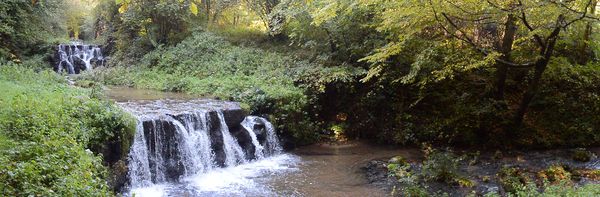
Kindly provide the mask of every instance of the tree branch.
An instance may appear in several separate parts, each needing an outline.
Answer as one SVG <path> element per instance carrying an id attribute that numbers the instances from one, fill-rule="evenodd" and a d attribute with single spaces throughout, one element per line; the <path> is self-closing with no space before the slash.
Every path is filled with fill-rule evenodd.
<path id="1" fill-rule="evenodd" d="M 577 21 L 582 20 L 587 17 L 588 9 L 592 2 L 592 0 L 588 0 L 588 2 L 585 7 L 583 13 L 575 11 L 574 12 L 581 14 L 581 16 L 570 21 L 563 25 L 562 28 L 566 28 L 567 27 L 573 23 Z M 573 10 L 566 6 L 564 7 L 568 9 L 569 10 Z M 553 2 L 555 1 L 550 1 Z"/>
<path id="2" fill-rule="evenodd" d="M 462 37 L 450 31 L 442 24 L 440 18 L 439 20 L 438 14 L 435 8 L 430 0 L 430 6 L 431 6 L 434 13 L 434 17 L 436 21 L 444 31 L 453 37 L 462 41 L 465 42 L 484 55 L 489 55 L 488 51 L 480 47 L 468 37 L 466 33 L 461 30 L 450 18 L 446 13 L 441 13 L 451 26 L 461 33 L 464 37 Z M 521 64 L 507 61 L 502 59 L 494 58 L 494 60 L 512 68 L 526 68 L 534 66 L 536 64 L 533 62 L 525 63 Z"/>
<path id="3" fill-rule="evenodd" d="M 528 20 L 527 20 L 522 1 L 520 0 L 518 1 L 519 7 L 519 9 L 521 13 L 521 17 L 519 17 L 522 21 L 529 31 L 533 32 L 536 29 L 529 24 Z M 536 34 L 533 35 L 533 36 L 537 43 L 542 47 L 546 46 L 545 45 L 545 43 L 542 39 L 540 35 Z"/>
<path id="4" fill-rule="evenodd" d="M 582 15 L 582 18 L 585 18 L 600 21 L 600 18 L 592 16 L 588 16 L 587 13 L 589 6 L 597 6 L 595 5 L 591 5 L 592 1 L 593 0 L 589 0 L 584 12 L 581 12 L 574 9 L 570 7 L 563 3 L 552 0 L 548 2 L 550 2 L 551 3 L 557 5 L 566 9 L 571 12 Z"/>

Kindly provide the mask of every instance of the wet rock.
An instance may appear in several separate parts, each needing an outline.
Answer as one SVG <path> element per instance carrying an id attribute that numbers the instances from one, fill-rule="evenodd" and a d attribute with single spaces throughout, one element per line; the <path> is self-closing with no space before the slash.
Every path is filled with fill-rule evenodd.
<path id="1" fill-rule="evenodd" d="M 388 173 L 387 164 L 382 161 L 374 160 L 369 162 L 362 168 L 364 169 L 366 173 L 366 177 L 369 183 L 374 184 L 385 184 L 385 181 L 386 183 L 388 177 Z"/>
<path id="2" fill-rule="evenodd" d="M 124 159 L 118 161 L 114 164 L 110 166 L 110 173 L 107 182 L 109 186 L 114 192 L 119 193 L 123 190 L 124 185 L 128 182 L 127 175 L 128 170 L 126 160 Z"/>
<path id="3" fill-rule="evenodd" d="M 177 131 L 176 126 L 171 122 L 164 119 L 151 119 L 143 122 L 145 136 L 147 145 L 149 148 L 148 152 L 150 169 L 155 169 L 160 167 L 165 169 L 165 178 L 169 181 L 174 181 L 178 180 L 180 175 L 184 174 L 184 167 L 181 162 L 181 157 L 178 150 L 179 145 L 176 133 Z M 152 178 L 153 181 L 158 181 L 156 176 L 157 172 L 152 172 L 153 177 Z M 158 161 L 164 161 L 159 164 Z"/>
<path id="4" fill-rule="evenodd" d="M 232 109 L 226 109 L 222 111 L 226 123 L 229 129 L 233 131 L 236 131 L 241 127 L 240 124 L 248 114 L 247 113 L 247 112 L 240 108 L 234 108 Z"/>
<path id="5" fill-rule="evenodd" d="M 389 163 L 400 164 L 404 164 L 406 163 L 406 159 L 401 156 L 394 156 L 396 157 L 392 157 L 388 162 Z"/>
<path id="6" fill-rule="evenodd" d="M 573 149 L 572 158 L 574 161 L 583 162 L 587 162 L 589 161 L 595 156 L 594 153 L 583 148 L 579 148 L 574 150 Z"/>
<path id="7" fill-rule="evenodd" d="M 233 137 L 234 137 L 238 140 L 238 144 L 241 146 L 245 153 L 246 159 L 249 160 L 256 159 L 255 156 L 255 148 L 252 142 L 251 136 L 250 135 L 243 126 L 231 131 Z"/>
<path id="8" fill-rule="evenodd" d="M 212 112 L 208 112 L 207 116 L 209 124 L 209 135 L 211 143 L 211 148 L 213 151 L 215 157 L 215 161 L 217 165 L 221 167 L 225 166 L 225 154 L 223 136 L 221 130 L 221 125 L 218 117 L 218 113 L 215 111 L 210 111 Z"/>

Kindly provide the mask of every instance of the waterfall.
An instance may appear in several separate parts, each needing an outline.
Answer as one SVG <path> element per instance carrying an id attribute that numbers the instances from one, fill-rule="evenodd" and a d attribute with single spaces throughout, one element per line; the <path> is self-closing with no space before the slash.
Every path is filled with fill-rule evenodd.
<path id="1" fill-rule="evenodd" d="M 102 53 L 101 48 L 97 45 L 85 45 L 77 43 L 70 44 L 62 44 L 57 46 L 56 61 L 57 63 L 55 68 L 57 72 L 61 72 L 65 71 L 69 74 L 76 74 L 83 70 L 89 70 L 93 69 L 93 65 L 103 65 L 105 59 Z"/>
<path id="2" fill-rule="evenodd" d="M 214 155 L 211 150 L 211 143 L 208 134 L 208 120 L 205 112 L 196 112 L 192 114 L 184 117 L 185 132 L 181 135 L 183 143 L 183 147 L 182 152 L 185 171 L 184 175 L 189 176 L 199 172 L 207 171 L 213 168 Z"/>
<path id="3" fill-rule="evenodd" d="M 251 138 L 252 142 L 252 144 L 256 147 L 255 152 L 255 158 L 260 159 L 264 158 L 264 147 L 259 143 L 258 139 L 254 130 L 254 126 L 258 123 L 256 123 L 256 118 L 254 117 L 248 116 L 243 120 L 242 125 L 248 133 Z"/>
<path id="4" fill-rule="evenodd" d="M 152 184 L 151 179 L 151 175 L 150 168 L 148 160 L 148 150 L 146 144 L 145 136 L 143 130 L 142 120 L 138 119 L 138 123 L 136 129 L 136 133 L 134 138 L 134 142 L 130 148 L 129 159 L 129 176 L 131 184 L 136 187 L 141 187 L 148 186 Z M 141 130 L 143 132 L 137 132 Z"/>
<path id="5" fill-rule="evenodd" d="M 244 153 L 241 147 L 238 143 L 236 139 L 232 136 L 231 135 L 225 121 L 224 116 L 222 111 L 218 111 L 218 116 L 221 126 L 221 130 L 223 137 L 223 142 L 225 153 L 225 165 L 228 166 L 233 166 L 239 163 L 243 163 L 246 161 L 244 160 L 245 156 Z"/>
<path id="6" fill-rule="evenodd" d="M 270 122 L 263 118 L 260 118 L 264 124 L 266 129 L 266 136 L 267 134 L 266 141 L 266 150 L 268 153 L 268 155 L 272 155 L 279 154 L 283 151 L 282 147 L 279 142 L 278 138 L 275 132 L 275 130 L 273 126 Z"/>
<path id="7" fill-rule="evenodd" d="M 256 148 L 255 154 L 257 158 L 261 158 L 265 156 L 265 155 L 269 156 L 281 153 L 283 149 L 280 144 L 274 128 L 270 122 L 263 118 L 255 116 L 247 116 L 242 123 L 242 125 L 251 137 L 252 138 L 252 142 Z M 264 144 L 260 144 L 257 135 L 263 135 L 264 140 Z"/>
<path id="8" fill-rule="evenodd" d="M 213 171 L 219 167 L 231 167 L 248 162 L 253 159 L 261 159 L 281 152 L 281 148 L 272 125 L 265 119 L 259 117 L 247 116 L 237 103 L 230 102 L 184 101 L 163 100 L 165 101 L 119 103 L 120 106 L 138 117 L 138 121 L 134 141 L 130 149 L 128 160 L 128 172 L 130 188 L 148 187 L 153 185 L 172 182 L 179 182 L 188 177 Z"/>

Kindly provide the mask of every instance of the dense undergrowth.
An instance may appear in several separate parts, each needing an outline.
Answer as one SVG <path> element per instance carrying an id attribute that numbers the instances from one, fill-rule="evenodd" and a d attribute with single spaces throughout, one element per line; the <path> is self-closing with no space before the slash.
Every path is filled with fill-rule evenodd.
<path id="1" fill-rule="evenodd" d="M 64 77 L 46 69 L 38 72 L 29 67 L 40 67 L 35 63 L 26 63 L 20 64 L 4 63 L 0 65 L 0 135 L 0 162 L 4 165 L 0 165 L 0 190 L 3 195 L 14 196 L 107 196 L 112 193 L 107 181 L 108 172 L 106 165 L 110 164 L 102 159 L 107 149 L 116 148 L 104 146 L 107 142 L 113 141 L 120 145 L 116 151 L 127 152 L 135 127 L 134 119 L 109 102 L 102 99 L 98 91 L 69 87 Z"/>

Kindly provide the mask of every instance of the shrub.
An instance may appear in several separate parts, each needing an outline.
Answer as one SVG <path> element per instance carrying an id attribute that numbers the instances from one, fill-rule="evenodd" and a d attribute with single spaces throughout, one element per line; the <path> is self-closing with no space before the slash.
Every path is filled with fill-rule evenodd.
<path id="1" fill-rule="evenodd" d="M 422 174 L 426 180 L 430 180 L 441 181 L 445 182 L 450 183 L 454 182 L 457 177 L 458 179 L 458 167 L 460 159 L 454 153 L 450 152 L 435 151 L 428 155 L 423 164 L 422 170 Z"/>
<path id="2" fill-rule="evenodd" d="M 548 181 L 552 183 L 555 183 L 561 181 L 570 181 L 571 179 L 571 173 L 565 169 L 566 168 L 560 165 L 553 165 L 549 167 L 548 168 L 548 169 L 540 171 L 538 174 L 538 178 L 539 177 L 544 181 Z"/>
<path id="3" fill-rule="evenodd" d="M 98 99 L 95 92 L 88 89 L 81 89 L 68 86 L 64 78 L 50 71 L 36 72 L 30 69 L 11 64 L 0 66 L 0 98 L 0 140 L 8 145 L 0 147 L 0 160 L 4 165 L 0 166 L 0 179 L 3 183 L 0 188 L 4 195 L 15 196 L 29 195 L 52 196 L 104 196 L 112 194 L 105 180 L 107 173 L 106 168 L 102 164 L 109 155 L 99 155 L 107 148 L 105 144 L 110 141 L 118 142 L 122 158 L 127 150 L 135 132 L 135 125 L 131 118 L 117 107 L 106 101 Z"/>
<path id="4" fill-rule="evenodd" d="M 519 168 L 515 167 L 504 167 L 499 171 L 497 175 L 499 179 L 500 184 L 505 191 L 508 192 L 514 192 L 526 185 L 530 180 L 526 172 Z"/>
<path id="5" fill-rule="evenodd" d="M 594 155 L 592 152 L 582 148 L 577 148 L 579 149 L 575 149 L 572 154 L 572 159 L 575 161 L 583 162 L 587 162 L 591 160 Z"/>

